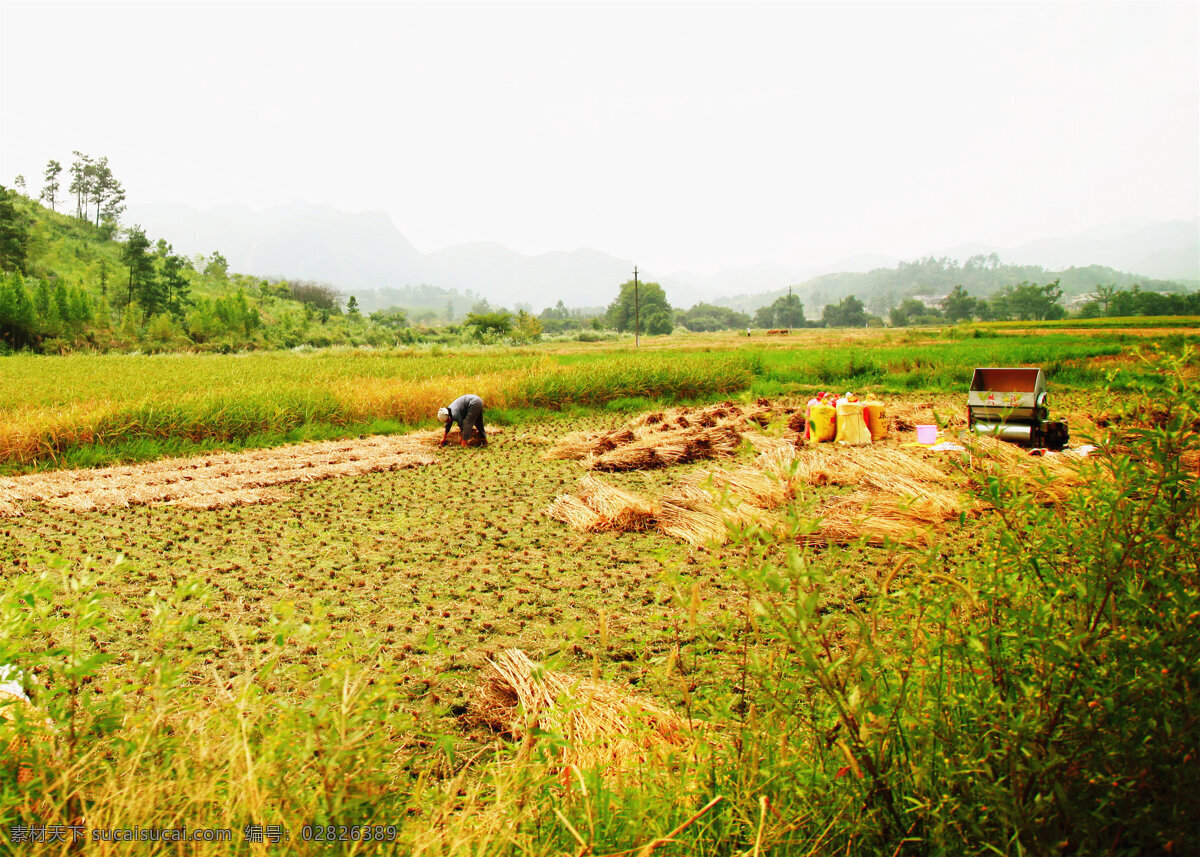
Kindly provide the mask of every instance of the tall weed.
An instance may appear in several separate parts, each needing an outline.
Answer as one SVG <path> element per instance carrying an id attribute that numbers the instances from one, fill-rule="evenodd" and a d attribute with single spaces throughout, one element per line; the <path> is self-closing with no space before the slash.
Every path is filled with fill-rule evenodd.
<path id="1" fill-rule="evenodd" d="M 1190 853 L 1200 850 L 1198 753 L 1200 662 L 1200 517 L 1196 479 L 1200 387 L 1178 358 L 1163 368 L 1168 386 L 1155 405 L 1168 414 L 1157 427 L 1132 429 L 1083 465 L 1089 485 L 1058 507 L 1040 505 L 1018 477 L 987 477 L 978 489 L 996 511 L 996 521 L 965 553 L 933 548 L 908 571 L 899 555 L 881 569 L 874 590 L 858 602 L 835 604 L 836 566 L 797 547 L 778 553 L 770 539 L 746 538 L 747 643 L 746 703 L 755 726 L 743 733 L 758 767 L 756 788 L 778 801 L 792 788 L 815 794 L 811 818 L 797 827 L 786 815 L 768 823 L 768 840 L 786 853 L 811 846 L 811 830 L 821 828 L 831 851 L 854 853 L 964 854 L 969 853 Z M 801 516 L 792 521 L 795 536 L 811 525 Z"/>

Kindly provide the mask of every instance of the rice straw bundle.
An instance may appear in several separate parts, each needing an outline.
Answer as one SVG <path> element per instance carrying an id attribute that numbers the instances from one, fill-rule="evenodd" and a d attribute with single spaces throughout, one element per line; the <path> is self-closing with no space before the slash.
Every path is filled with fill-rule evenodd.
<path id="1" fill-rule="evenodd" d="M 918 424 L 935 424 L 939 418 L 949 427 L 965 427 L 966 421 L 962 414 L 961 406 L 944 398 L 940 403 L 930 402 L 911 403 L 902 401 L 888 401 L 885 423 L 892 432 L 912 432 Z M 934 409 L 940 409 L 936 415 Z"/>
<path id="2" fill-rule="evenodd" d="M 858 491 L 844 497 L 843 502 L 860 506 L 865 513 L 921 524 L 937 524 L 957 517 L 965 507 L 955 492 L 929 486 L 914 494 L 899 495 L 885 491 L 872 490 Z"/>
<path id="3" fill-rule="evenodd" d="M 655 522 L 657 511 L 649 502 L 639 496 L 603 482 L 590 475 L 581 478 L 579 499 L 587 506 L 595 511 L 600 515 L 606 529 L 622 531 L 640 531 L 651 528 Z"/>
<path id="4" fill-rule="evenodd" d="M 15 765 L 17 773 L 16 780 L 18 787 L 27 784 L 33 777 L 33 770 L 28 758 L 29 738 L 22 736 L 10 738 L 0 750 L 0 755 L 7 765 Z M 0 723 L 13 723 L 19 716 L 31 722 L 36 722 L 33 706 L 23 694 L 0 690 Z"/>
<path id="5" fill-rule="evenodd" d="M 713 505 L 711 498 L 698 499 L 694 500 L 682 497 L 663 498 L 660 504 L 660 511 L 658 519 L 658 528 L 660 532 L 687 542 L 693 545 L 701 545 L 708 542 L 723 543 L 728 539 L 727 514 Z"/>
<path id="6" fill-rule="evenodd" d="M 564 768 L 572 764 L 584 769 L 605 766 L 610 771 L 645 762 L 673 746 L 685 744 L 685 724 L 680 718 L 651 701 L 614 685 L 544 669 L 517 649 L 508 649 L 491 658 L 470 706 L 475 721 L 530 742 L 538 731 L 561 735 L 568 743 L 557 750 L 557 762 Z"/>
<path id="7" fill-rule="evenodd" d="M 1059 503 L 1066 499 L 1076 487 L 1099 476 L 1100 471 L 1089 465 L 1088 459 L 1064 454 L 1033 456 L 1021 447 L 986 435 L 981 435 L 968 439 L 968 447 L 972 453 L 972 468 L 1004 478 L 1021 477 L 1028 481 L 1031 493 L 1041 502 L 1049 504 Z"/>
<path id="8" fill-rule="evenodd" d="M 51 749 L 49 745 L 54 727 L 53 721 L 41 714 L 31 701 L 22 686 L 22 672 L 11 664 L 0 664 L 0 734 L 11 736 L 6 743 L 0 740 L 0 758 L 6 764 L 16 768 L 16 784 L 23 787 L 33 779 L 32 761 L 37 754 L 30 751 L 37 747 L 48 753 Z M 12 735 L 12 726 L 24 727 L 16 735 Z M 42 802 L 35 802 L 35 808 Z"/>
<path id="9" fill-rule="evenodd" d="M 815 447 L 801 450 L 796 457 L 796 474 L 802 481 L 817 485 L 841 485 L 846 486 L 867 485 L 900 493 L 910 492 L 914 484 L 921 482 L 941 482 L 949 478 L 946 473 L 919 457 L 899 449 L 880 446 L 845 449 L 831 447 Z"/>
<path id="10" fill-rule="evenodd" d="M 634 470 L 647 470 L 666 466 L 672 461 L 676 462 L 682 459 L 685 451 L 683 446 L 662 447 L 647 445 L 629 446 L 604 453 L 598 457 L 590 455 L 586 462 L 588 469 L 610 472 L 624 472 Z"/>
<path id="11" fill-rule="evenodd" d="M 560 439 L 543 457 L 548 460 L 578 460 L 592 454 L 598 443 L 607 433 L 601 432 L 582 432 L 568 435 Z"/>
<path id="12" fill-rule="evenodd" d="M 559 494 L 548 508 L 547 513 L 551 518 L 564 522 L 573 529 L 582 532 L 591 532 L 603 530 L 599 513 L 589 507 L 575 495 L 567 494 Z"/>
<path id="13" fill-rule="evenodd" d="M 812 545 L 835 544 L 848 544 L 864 538 L 868 544 L 881 545 L 887 540 L 911 547 L 923 546 L 929 543 L 932 534 L 927 528 L 915 525 L 912 519 L 904 515 L 881 510 L 864 511 L 862 498 L 851 495 L 828 504 L 819 510 L 820 518 L 817 531 L 800 536 L 801 543 Z"/>
<path id="14" fill-rule="evenodd" d="M 658 508 L 649 501 L 637 495 L 603 482 L 589 474 L 582 478 L 576 495 L 560 494 L 546 511 L 551 517 L 566 523 L 574 529 L 587 532 L 611 531 L 628 532 L 648 530 L 656 524 Z"/>
<path id="15" fill-rule="evenodd" d="M 695 498 L 704 496 L 711 501 L 732 500 L 747 503 L 762 509 L 774 509 L 793 497 L 792 487 L 787 481 L 761 467 L 745 466 L 731 470 L 714 470 L 700 474 L 695 474 L 682 480 L 674 493 L 678 496 Z"/>
<path id="16" fill-rule="evenodd" d="M 166 505 L 177 506 L 183 508 L 202 510 L 212 510 L 231 507 L 276 502 L 286 499 L 288 495 L 282 491 L 267 489 L 248 489 L 209 494 L 197 494 L 169 501 Z"/>
<path id="17" fill-rule="evenodd" d="M 738 431 L 727 426 L 679 430 L 663 423 L 670 430 L 656 436 L 644 438 L 587 459 L 586 463 L 589 468 L 609 472 L 652 469 L 732 454 L 740 447 L 742 436 Z"/>
<path id="18" fill-rule="evenodd" d="M 704 408 L 681 408 L 644 414 L 609 432 L 577 432 L 563 438 L 544 456 L 549 459 L 582 459 L 595 469 L 614 471 L 660 467 L 731 453 L 740 446 L 743 434 L 759 426 L 748 421 L 739 407 L 728 402 Z M 774 410 L 768 407 L 761 407 L 752 414 L 761 422 Z"/>
<path id="19" fill-rule="evenodd" d="M 24 513 L 19 504 L 19 496 L 14 492 L 0 487 L 0 518 L 9 517 L 21 517 Z"/>
<path id="20" fill-rule="evenodd" d="M 744 433 L 743 438 L 751 443 L 759 454 L 780 452 L 787 453 L 789 457 L 794 454 L 799 437 L 792 434 L 780 436 L 770 436 L 755 432 Z"/>
<path id="21" fill-rule="evenodd" d="M 436 457 L 424 449 L 432 438 L 440 439 L 440 432 L 419 432 L 409 435 L 304 444 L 236 453 L 220 453 L 189 459 L 165 459 L 153 463 L 86 470 L 69 470 L 0 479 L 0 517 L 21 514 L 20 501 L 37 501 L 78 512 L 102 511 L 109 508 L 166 503 L 203 508 L 266 502 L 286 496 L 277 492 L 250 494 L 238 493 L 285 484 L 361 475 L 369 472 L 388 471 L 437 463 Z M 229 494 L 229 502 L 218 502 L 212 497 Z M 207 499 L 186 503 L 176 502 L 199 497 Z"/>

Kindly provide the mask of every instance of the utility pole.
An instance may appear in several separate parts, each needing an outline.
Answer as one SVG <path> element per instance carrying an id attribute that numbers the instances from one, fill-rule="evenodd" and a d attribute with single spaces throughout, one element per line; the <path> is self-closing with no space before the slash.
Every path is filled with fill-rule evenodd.
<path id="1" fill-rule="evenodd" d="M 635 296 L 635 347 L 640 347 L 640 306 L 638 280 L 638 271 L 635 264 L 634 274 Z"/>

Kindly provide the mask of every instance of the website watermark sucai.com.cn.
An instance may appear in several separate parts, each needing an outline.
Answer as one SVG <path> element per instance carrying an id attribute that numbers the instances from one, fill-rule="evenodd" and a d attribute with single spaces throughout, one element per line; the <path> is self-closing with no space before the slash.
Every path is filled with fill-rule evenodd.
<path id="1" fill-rule="evenodd" d="M 234 842 L 234 830 L 227 828 L 190 828 L 186 826 L 169 828 L 149 827 L 101 828 L 89 828 L 83 825 L 33 825 L 18 824 L 8 827 L 8 840 L 13 843 L 57 843 L 70 844 L 88 842 Z M 272 829 L 268 839 L 267 828 L 277 827 L 270 825 L 255 825 L 255 841 L 281 841 L 287 838 L 287 834 L 280 825 L 278 831 Z M 250 842 L 250 834 L 243 831 L 243 838 Z"/>

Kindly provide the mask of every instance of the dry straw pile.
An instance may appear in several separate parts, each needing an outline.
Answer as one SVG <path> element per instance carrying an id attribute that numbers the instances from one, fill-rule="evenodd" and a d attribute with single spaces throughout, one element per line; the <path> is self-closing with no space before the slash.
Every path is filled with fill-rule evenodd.
<path id="1" fill-rule="evenodd" d="M 558 751 L 562 769 L 572 765 L 582 768 L 606 767 L 617 770 L 632 764 L 640 764 L 686 741 L 685 722 L 656 703 L 611 684 L 548 670 L 517 649 L 507 649 L 490 660 L 470 706 L 473 720 L 532 745 L 536 730 L 561 735 L 568 743 Z"/>
<path id="2" fill-rule="evenodd" d="M 429 465 L 438 462 L 432 452 L 443 433 L 435 431 L 393 436 L 376 436 L 353 440 L 308 443 L 236 453 L 221 453 L 192 458 L 166 459 L 146 464 L 87 470 L 67 470 L 0 478 L 0 517 L 22 516 L 24 503 L 37 502 L 81 512 L 139 505 L 173 505 L 200 510 L 278 501 L 287 497 L 277 486 Z"/>
<path id="3" fill-rule="evenodd" d="M 551 517 L 563 521 L 578 531 L 589 532 L 614 531 L 640 531 L 652 528 L 659 514 L 657 506 L 651 502 L 632 493 L 607 484 L 587 474 L 581 481 L 577 494 L 559 495 L 549 507 L 548 513 Z"/>
<path id="4" fill-rule="evenodd" d="M 645 414 L 612 431 L 574 433 L 562 439 L 547 454 L 547 458 L 584 460 L 588 469 L 612 472 L 653 469 L 732 455 L 746 438 L 760 448 L 768 446 L 794 445 L 795 438 L 769 438 L 758 432 L 776 413 L 791 414 L 793 409 L 777 409 L 761 401 L 756 406 L 744 408 L 729 402 L 702 408 L 681 408 Z"/>
<path id="5" fill-rule="evenodd" d="M 853 448 L 830 444 L 804 446 L 799 441 L 805 417 L 793 409 L 779 409 L 762 400 L 748 411 L 728 403 L 708 408 L 649 413 L 613 431 L 569 435 L 552 450 L 550 457 L 581 459 L 592 470 L 648 469 L 730 454 L 748 439 L 760 452 L 753 463 L 733 469 L 716 468 L 683 477 L 664 497 L 645 498 L 586 476 L 577 492 L 558 496 L 547 513 L 582 532 L 654 530 L 696 545 L 727 541 L 730 523 L 780 529 L 782 522 L 768 514 L 792 501 L 803 486 L 829 486 L 855 489 L 822 499 L 815 507 L 816 527 L 799 538 L 810 544 L 848 543 L 862 539 L 877 545 L 887 540 L 910 545 L 926 545 L 935 537 L 937 526 L 966 513 L 977 514 L 985 505 L 960 493 L 962 477 L 952 474 L 954 457 L 884 444 Z M 1043 502 L 1059 502 L 1089 477 L 1081 470 L 1079 457 L 1069 453 L 1039 458 L 1014 445 L 987 437 L 967 438 L 970 467 L 975 474 L 1001 473 L 1020 477 Z M 910 420 L 928 421 L 935 405 L 930 403 L 888 405 L 894 432 L 912 428 Z M 780 413 L 790 416 L 786 435 L 770 436 L 754 430 Z M 728 441 L 719 445 L 704 442 L 704 432 L 727 431 Z"/>
<path id="6" fill-rule="evenodd" d="M 971 470 L 983 476 L 993 475 L 1004 478 L 1018 477 L 1040 502 L 1047 504 L 1061 503 L 1078 487 L 1099 476 L 1100 472 L 1096 468 L 1083 466 L 1088 459 L 1076 451 L 1068 450 L 1055 454 L 1032 456 L 1022 448 L 986 435 L 978 435 L 967 438 L 967 446 L 971 453 Z"/>
<path id="7" fill-rule="evenodd" d="M 761 404 L 749 416 L 727 405 L 690 413 L 650 413 L 612 432 L 570 435 L 553 450 L 553 457 L 582 458 L 591 469 L 626 469 L 601 466 L 619 452 L 626 463 L 640 457 L 658 467 L 668 462 L 694 460 L 679 454 L 649 456 L 643 451 L 654 444 L 656 434 L 674 438 L 702 420 L 726 419 L 726 427 L 755 444 L 759 452 L 752 463 L 734 468 L 715 468 L 685 476 L 664 496 L 651 499 L 606 484 L 588 474 L 575 493 L 558 496 L 547 513 L 581 532 L 651 530 L 697 545 L 728 540 L 730 523 L 781 529 L 782 521 L 769 514 L 794 499 L 804 486 L 853 487 L 855 491 L 826 498 L 816 506 L 817 526 L 800 538 L 812 544 L 847 543 L 862 539 L 877 544 L 887 540 L 910 545 L 926 544 L 934 537 L 934 526 L 975 508 L 951 483 L 950 474 L 924 457 L 925 453 L 881 445 L 848 448 L 830 445 L 797 448 L 798 431 L 803 429 L 802 415 L 793 415 L 788 436 L 772 437 L 753 431 L 750 425 L 779 412 Z"/>

